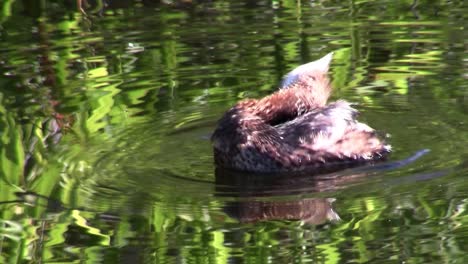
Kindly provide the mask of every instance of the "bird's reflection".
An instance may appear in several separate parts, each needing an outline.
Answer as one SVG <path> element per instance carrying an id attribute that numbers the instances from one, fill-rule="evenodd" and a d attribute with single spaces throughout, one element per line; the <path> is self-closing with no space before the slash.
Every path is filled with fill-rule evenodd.
<path id="1" fill-rule="evenodd" d="M 251 201 L 229 202 L 225 208 L 225 212 L 232 217 L 237 219 L 243 223 L 252 223 L 269 220 L 300 220 L 306 223 L 316 225 L 324 224 L 329 221 L 335 221 L 340 219 L 337 213 L 333 210 L 332 206 L 333 198 L 309 198 L 308 199 L 304 199 L 289 201 L 279 201 L 275 202 L 265 201 Z"/>
<path id="2" fill-rule="evenodd" d="M 334 211 L 333 206 L 334 198 L 325 198 L 321 197 L 313 198 L 303 198 L 307 194 L 332 190 L 363 177 L 365 173 L 348 175 L 341 175 L 331 172 L 321 176 L 304 173 L 288 174 L 289 175 L 273 174 L 265 175 L 259 174 L 216 169 L 216 190 L 218 195 L 223 196 L 235 197 L 235 201 L 230 201 L 226 203 L 224 210 L 227 214 L 243 223 L 252 223 L 271 220 L 299 220 L 309 224 L 318 225 L 326 223 L 330 221 L 336 221 L 340 219 L 338 214 Z"/>
<path id="3" fill-rule="evenodd" d="M 217 168 L 215 172 L 216 180 L 216 195 L 234 198 L 234 201 L 227 202 L 224 209 L 227 214 L 241 222 L 248 223 L 271 220 L 300 220 L 306 223 L 318 225 L 331 221 L 335 221 L 340 219 L 338 215 L 334 210 L 332 205 L 335 200 L 333 197 L 323 198 L 328 192 L 331 196 L 334 191 L 345 188 L 367 181 L 374 175 L 408 165 L 427 153 L 429 150 L 421 150 L 412 156 L 402 160 L 390 162 L 385 162 L 358 167 L 351 167 L 347 164 L 340 163 L 319 170 L 291 173 L 264 174 L 235 171 Z M 316 197 L 310 199 L 311 195 Z"/>

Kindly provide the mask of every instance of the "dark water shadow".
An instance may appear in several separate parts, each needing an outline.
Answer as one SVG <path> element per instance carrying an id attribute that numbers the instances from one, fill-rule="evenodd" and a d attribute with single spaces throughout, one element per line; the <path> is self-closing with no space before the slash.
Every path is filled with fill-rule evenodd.
<path id="1" fill-rule="evenodd" d="M 379 163 L 355 168 L 344 168 L 339 166 L 327 167 L 327 174 L 322 171 L 269 174 L 250 173 L 218 169 L 216 171 L 216 195 L 221 196 L 237 197 L 237 199 L 226 203 L 224 210 L 228 215 L 244 223 L 251 223 L 270 220 L 300 220 L 306 223 L 315 225 L 341 219 L 334 210 L 332 205 L 336 198 L 322 196 L 332 195 L 331 192 L 369 181 L 374 176 L 406 166 L 414 162 L 429 152 L 428 150 L 422 150 L 405 159 L 396 161 Z M 382 184 L 397 184 L 432 179 L 446 175 L 450 170 L 440 171 L 410 175 L 399 179 L 392 179 Z M 309 198 L 310 194 L 316 194 L 317 197 Z"/>
<path id="2" fill-rule="evenodd" d="M 259 197 L 267 195 L 288 195 L 301 194 L 305 192 L 322 192 L 338 190 L 351 185 L 365 179 L 368 180 L 372 176 L 399 169 L 408 165 L 414 162 L 430 151 L 425 149 L 417 152 L 408 158 L 396 161 L 374 163 L 363 166 L 356 167 L 356 165 L 341 163 L 332 164 L 319 170 L 308 171 L 272 173 L 265 174 L 259 173 L 243 172 L 216 168 L 216 189 L 219 195 L 224 196 L 232 194 L 234 195 L 240 191 L 247 191 Z"/>

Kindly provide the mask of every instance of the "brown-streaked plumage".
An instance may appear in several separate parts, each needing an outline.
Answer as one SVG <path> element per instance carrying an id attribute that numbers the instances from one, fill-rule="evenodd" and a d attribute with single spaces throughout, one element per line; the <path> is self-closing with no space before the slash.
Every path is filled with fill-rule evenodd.
<path id="1" fill-rule="evenodd" d="M 279 90 L 270 95 L 260 99 L 249 99 L 241 101 L 227 111 L 220 120 L 212 136 L 215 163 L 218 167 L 243 171 L 266 172 L 291 171 L 319 168 L 338 163 L 359 164 L 364 162 L 382 159 L 390 150 L 390 146 L 385 144 L 376 134 L 372 128 L 356 120 L 357 112 L 348 102 L 341 100 L 326 104 L 332 90 L 327 73 L 333 53 L 329 54 L 320 59 L 298 67 L 286 75 Z"/>

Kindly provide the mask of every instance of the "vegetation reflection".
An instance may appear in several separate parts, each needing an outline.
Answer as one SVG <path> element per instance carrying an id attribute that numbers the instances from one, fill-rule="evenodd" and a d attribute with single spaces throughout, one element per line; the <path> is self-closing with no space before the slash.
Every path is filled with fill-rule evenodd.
<path id="1" fill-rule="evenodd" d="M 290 1 L 107 1 L 5 1 L 0 7 L 0 263 L 56 262 L 172 262 L 226 263 L 232 260 L 285 263 L 369 261 L 447 262 L 465 258 L 467 215 L 465 150 L 459 148 L 467 141 L 466 112 L 466 54 L 463 17 L 467 10 L 462 1 Z M 336 50 L 332 77 L 337 96 L 343 96 L 363 105 L 364 118 L 374 119 L 391 132 L 397 149 L 394 158 L 402 158 L 417 150 L 429 147 L 437 157 L 430 156 L 410 167 L 373 176 L 365 185 L 352 174 L 337 182 L 309 180 L 278 193 L 274 187 L 263 191 L 271 194 L 262 196 L 252 185 L 221 182 L 211 163 L 211 150 L 207 139 L 217 117 L 233 103 L 244 97 L 259 97 L 273 90 L 283 74 L 297 65 L 332 50 Z M 305 192 L 297 191 L 303 185 L 310 187 Z"/>

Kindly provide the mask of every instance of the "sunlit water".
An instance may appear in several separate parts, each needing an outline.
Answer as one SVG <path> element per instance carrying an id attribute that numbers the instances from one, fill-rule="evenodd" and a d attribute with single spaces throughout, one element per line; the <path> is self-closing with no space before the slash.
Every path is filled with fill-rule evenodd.
<path id="1" fill-rule="evenodd" d="M 468 175 L 468 112 L 466 4 L 462 1 L 207 1 L 185 1 L 157 4 L 150 1 L 110 1 L 102 6 L 91 1 L 82 14 L 75 3 L 69 6 L 47 1 L 7 1 L 0 3 L 0 263 L 318 263 L 466 263 L 468 248 L 468 185 L 465 180 Z M 342 98 L 355 103 L 361 114 L 360 119 L 378 130 L 394 148 L 390 160 L 384 163 L 322 174 L 258 175 L 214 170 L 210 137 L 218 118 L 234 103 L 244 98 L 258 98 L 274 91 L 282 76 L 297 65 L 318 58 L 331 51 L 335 52 L 330 74 L 334 88 L 333 100 Z"/>

